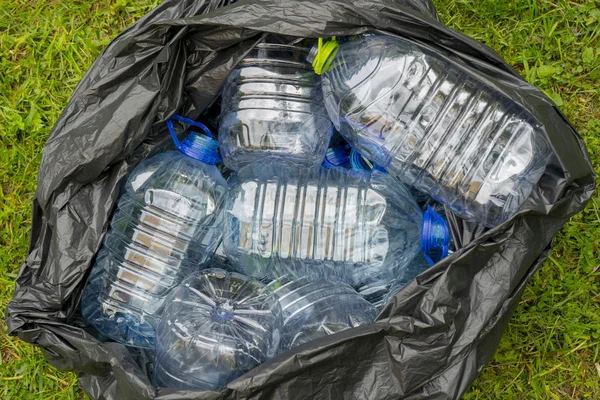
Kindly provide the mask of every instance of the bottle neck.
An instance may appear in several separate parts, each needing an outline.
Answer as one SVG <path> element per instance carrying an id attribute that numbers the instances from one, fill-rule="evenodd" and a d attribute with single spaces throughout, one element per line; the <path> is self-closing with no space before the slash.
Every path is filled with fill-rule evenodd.
<path id="1" fill-rule="evenodd" d="M 217 140 L 213 139 L 212 134 L 208 128 L 204 124 L 175 114 L 171 119 L 167 120 L 167 126 L 173 141 L 177 149 L 187 156 L 210 165 L 214 165 L 222 160 L 218 150 L 219 145 Z M 182 143 L 178 141 L 172 119 L 201 129 L 202 129 L 205 135 L 192 131 Z"/>
<path id="2" fill-rule="evenodd" d="M 221 160 L 218 150 L 218 141 L 196 132 L 190 132 L 188 136 L 184 141 L 180 143 L 179 149 L 183 154 L 210 165 L 214 165 Z"/>

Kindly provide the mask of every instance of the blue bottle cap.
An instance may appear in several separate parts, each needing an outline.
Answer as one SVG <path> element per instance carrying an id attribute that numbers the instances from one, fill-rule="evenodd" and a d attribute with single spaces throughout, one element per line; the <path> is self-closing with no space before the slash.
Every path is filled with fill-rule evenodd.
<path id="1" fill-rule="evenodd" d="M 373 167 L 367 163 L 367 159 L 366 161 L 359 152 L 354 149 L 352 149 L 350 153 L 350 163 L 353 170 L 366 173 L 370 173 Z"/>
<path id="2" fill-rule="evenodd" d="M 191 131 L 188 136 L 180 145 L 179 150 L 183 153 L 191 157 L 210 165 L 214 165 L 222 160 L 217 149 L 219 145 L 218 141 L 196 132 Z"/>
<path id="3" fill-rule="evenodd" d="M 335 167 L 343 166 L 349 162 L 349 151 L 350 147 L 347 145 L 339 145 L 337 146 L 330 147 L 327 151 L 324 159 L 322 165 L 323 168 L 328 169 Z"/>
<path id="4" fill-rule="evenodd" d="M 190 157 L 210 165 L 214 165 L 222 160 L 218 150 L 219 145 L 217 140 L 213 139 L 212 134 L 208 128 L 204 124 L 175 114 L 171 119 L 167 120 L 167 124 L 169 131 L 176 146 L 181 152 Z M 206 135 L 201 134 L 197 132 L 191 131 L 188 136 L 183 142 L 179 142 L 176 135 L 172 120 L 176 120 L 202 129 Z"/>
<path id="5" fill-rule="evenodd" d="M 441 260 L 448 255 L 448 249 L 450 238 L 450 231 L 446 221 L 434 210 L 428 205 L 426 210 L 423 215 L 423 229 L 421 247 L 427 261 L 432 266 L 435 262 L 432 257 L 432 254 L 442 254 L 437 261 Z"/>
<path id="6" fill-rule="evenodd" d="M 352 148 L 350 156 L 350 161 L 352 169 L 356 171 L 366 173 L 370 173 L 374 170 L 384 173 L 388 172 L 382 167 L 378 165 L 373 163 L 367 159 L 360 153 Z"/>

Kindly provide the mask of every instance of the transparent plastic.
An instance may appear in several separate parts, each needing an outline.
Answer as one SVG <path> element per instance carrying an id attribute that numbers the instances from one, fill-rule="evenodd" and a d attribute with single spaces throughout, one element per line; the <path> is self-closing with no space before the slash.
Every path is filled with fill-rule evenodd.
<path id="1" fill-rule="evenodd" d="M 188 276 L 167 296 L 163 317 L 157 329 L 156 352 L 153 380 L 154 386 L 182 389 L 191 389 L 219 391 L 228 383 L 275 355 L 281 339 L 282 313 L 278 300 L 265 285 L 240 274 L 227 272 L 220 269 L 206 269 Z"/>
<path id="2" fill-rule="evenodd" d="M 413 279 L 431 266 L 422 252 L 401 268 L 396 276 L 392 280 L 375 282 L 357 288 L 358 293 L 366 300 L 370 303 L 379 311 L 390 301 L 392 297 L 396 294 Z"/>
<path id="3" fill-rule="evenodd" d="M 349 157 L 350 163 L 353 170 L 367 174 L 370 174 L 371 172 L 376 166 L 364 157 L 357 151 L 355 149 L 351 149 Z"/>
<path id="4" fill-rule="evenodd" d="M 235 170 L 253 162 L 271 162 L 283 161 L 301 166 L 315 166 L 322 162 L 329 142 L 332 126 L 322 102 L 320 79 L 305 60 L 308 50 L 300 47 L 273 43 L 262 43 L 257 45 L 227 78 L 222 94 L 222 113 L 219 130 L 219 137 L 221 152 L 226 166 Z"/>
<path id="5" fill-rule="evenodd" d="M 213 268 L 217 268 L 232 272 L 234 271 L 229 261 L 223 251 L 223 244 L 222 241 L 213 254 L 208 262 L 206 263 L 207 267 Z"/>
<path id="6" fill-rule="evenodd" d="M 98 255 L 83 295 L 81 309 L 84 318 L 103 336 L 130 346 L 153 347 L 155 327 L 161 313 L 164 297 L 183 277 L 197 269 L 208 260 L 222 239 L 222 206 L 227 184 L 216 167 L 198 159 L 216 161 L 216 146 L 211 150 L 205 148 L 207 137 L 193 133 L 180 145 L 196 158 L 179 151 L 173 151 L 157 155 L 139 164 L 130 174 Z"/>
<path id="7" fill-rule="evenodd" d="M 388 289 L 382 299 L 379 303 L 374 303 L 374 305 L 380 309 L 391 301 L 394 296 L 404 288 L 407 284 L 424 271 L 431 267 L 431 266 L 423 255 L 421 254 L 416 257 L 408 264 L 406 265 L 401 274 L 396 277 L 393 281 L 388 284 Z"/>
<path id="8" fill-rule="evenodd" d="M 344 145 L 339 145 L 333 146 L 327 149 L 321 168 L 329 169 L 338 167 L 341 168 L 350 168 L 350 146 L 346 144 Z"/>
<path id="9" fill-rule="evenodd" d="M 419 251 L 423 225 L 422 212 L 410 194 L 400 182 L 376 171 L 369 182 L 340 169 L 305 170 L 283 165 L 261 165 L 244 167 L 230 183 L 225 209 L 224 251 L 234 267 L 249 276 L 274 278 L 288 274 L 293 277 L 337 279 L 352 285 L 362 285 L 375 280 L 393 278 L 401 266 L 412 259 Z"/>
<path id="10" fill-rule="evenodd" d="M 282 351 L 337 332 L 373 322 L 378 314 L 377 309 L 364 299 L 350 286 L 342 282 L 334 282 L 316 281 L 306 278 L 294 280 L 281 277 L 268 285 L 277 297 L 281 306 L 283 314 L 283 330 L 280 349 Z"/>
<path id="11" fill-rule="evenodd" d="M 327 110 L 336 127 L 349 143 L 366 157 L 406 183 L 432 195 L 435 199 L 446 204 L 456 213 L 466 219 L 475 220 L 489 227 L 495 226 L 505 221 L 518 211 L 542 175 L 552 153 L 542 130 L 531 114 L 508 98 L 430 52 L 404 39 L 381 35 L 371 35 L 342 43 L 330 70 L 322 77 L 323 93 Z"/>
<path id="12" fill-rule="evenodd" d="M 373 163 L 368 160 L 357 151 L 351 148 L 349 144 L 338 144 L 327 149 L 323 162 L 321 167 L 326 169 L 339 168 L 350 170 L 352 174 L 358 175 L 365 179 L 370 179 L 370 176 L 373 170 L 376 169 L 381 172 L 386 172 L 384 169 Z"/>

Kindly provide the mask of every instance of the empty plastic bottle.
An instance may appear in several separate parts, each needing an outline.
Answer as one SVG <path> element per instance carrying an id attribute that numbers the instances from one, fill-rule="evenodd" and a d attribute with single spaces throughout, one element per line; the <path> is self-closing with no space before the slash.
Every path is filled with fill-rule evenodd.
<path id="1" fill-rule="evenodd" d="M 425 231 L 429 235 L 448 235 L 447 227 L 437 227 L 445 222 L 441 219 L 423 218 L 423 213 L 408 192 L 400 182 L 378 171 L 374 171 L 369 182 L 340 169 L 305 170 L 284 165 L 254 166 L 243 168 L 230 182 L 225 208 L 224 251 L 234 267 L 249 276 L 274 278 L 286 274 L 295 277 L 337 279 L 359 287 L 378 280 L 392 280 L 402 266 L 418 253 L 423 243 L 430 247 L 448 242 L 446 238 L 422 238 Z"/>
<path id="2" fill-rule="evenodd" d="M 220 269 L 206 269 L 189 276 L 167 297 L 163 317 L 157 329 L 156 352 L 153 381 L 155 387 L 162 387 L 219 391 L 228 383 L 275 355 L 280 343 L 282 324 L 282 311 L 277 299 L 265 285 L 240 274 L 227 272 Z"/>
<path id="3" fill-rule="evenodd" d="M 370 35 L 342 43 L 322 81 L 326 108 L 337 129 L 354 148 L 404 182 L 430 194 L 464 218 L 478 221 L 489 227 L 501 224 L 517 212 L 542 175 L 552 153 L 542 129 L 528 111 L 477 78 L 464 73 L 460 67 L 438 57 L 432 52 L 404 39 L 382 35 Z"/>
<path id="4" fill-rule="evenodd" d="M 260 163 L 284 160 L 304 167 L 319 165 L 323 160 L 329 141 L 332 126 L 323 105 L 319 78 L 305 60 L 308 53 L 307 49 L 295 46 L 270 43 L 262 43 L 257 45 L 230 75 L 226 81 L 222 94 L 222 113 L 219 131 L 219 140 L 224 162 L 230 169 L 237 170 L 244 165 L 254 162 Z"/>
<path id="5" fill-rule="evenodd" d="M 216 141 L 208 136 L 191 131 L 185 142 L 179 143 L 172 128 L 170 129 L 179 150 L 157 155 L 140 163 L 130 174 L 98 256 L 83 294 L 81 310 L 86 320 L 104 336 L 127 345 L 142 347 L 153 347 L 155 330 L 162 308 L 164 297 L 184 276 L 197 269 L 210 257 L 222 239 L 222 204 L 227 185 L 215 165 L 219 158 Z M 177 116 L 184 122 L 192 123 L 210 133 L 203 125 Z"/>
<path id="6" fill-rule="evenodd" d="M 284 277 L 276 280 L 269 285 L 280 302 L 283 315 L 283 326 L 280 350 L 282 351 L 337 332 L 373 322 L 378 314 L 377 309 L 360 296 L 353 288 L 342 282 L 329 283 L 322 281 L 315 281 L 305 278 L 291 280 Z"/>

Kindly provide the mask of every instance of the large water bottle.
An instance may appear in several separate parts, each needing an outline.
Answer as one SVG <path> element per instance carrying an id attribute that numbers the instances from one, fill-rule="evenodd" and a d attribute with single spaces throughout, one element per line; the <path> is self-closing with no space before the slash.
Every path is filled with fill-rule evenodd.
<path id="1" fill-rule="evenodd" d="M 307 49 L 295 46 L 270 43 L 262 43 L 257 45 L 227 78 L 222 94 L 222 113 L 219 131 L 219 140 L 224 162 L 229 168 L 236 170 L 245 165 L 257 161 L 262 163 L 282 160 L 302 166 L 313 166 L 321 163 L 328 145 L 331 131 L 331 124 L 323 105 L 319 78 L 305 60 L 308 53 Z"/>
<path id="2" fill-rule="evenodd" d="M 178 150 L 157 155 L 140 163 L 130 174 L 98 256 L 83 294 L 81 310 L 85 319 L 104 336 L 127 345 L 142 347 L 153 347 L 155 328 L 162 309 L 164 297 L 184 276 L 197 269 L 211 256 L 222 238 L 222 204 L 227 185 L 215 165 L 219 158 L 216 139 L 191 131 L 185 142 L 179 143 L 172 128 L 173 139 L 178 143 Z M 178 117 L 185 122 L 192 123 L 210 133 L 202 124 Z"/>
<path id="3" fill-rule="evenodd" d="M 373 172 L 369 181 L 339 169 L 300 169 L 283 164 L 279 165 L 252 165 L 243 169 L 231 180 L 225 206 L 224 251 L 234 267 L 249 276 L 274 278 L 286 274 L 294 277 L 329 278 L 341 280 L 356 287 L 380 280 L 392 280 L 402 266 L 413 258 L 424 244 L 427 248 L 447 245 L 449 230 L 442 219 L 426 218 L 404 186 L 396 180 L 378 171 Z"/>
<path id="4" fill-rule="evenodd" d="M 275 355 L 280 343 L 282 324 L 282 312 L 278 301 L 271 291 L 263 284 L 236 273 L 230 273 L 220 269 L 206 269 L 189 276 L 167 297 L 163 317 L 157 329 L 156 349 L 153 382 L 156 387 L 162 387 L 219 391 L 228 383 Z"/>
<path id="5" fill-rule="evenodd" d="M 282 351 L 337 332 L 373 322 L 378 313 L 377 309 L 359 295 L 353 288 L 342 282 L 329 283 L 324 281 L 315 281 L 307 278 L 293 279 L 280 278 L 269 284 L 280 303 L 283 315 L 283 326 L 280 350 Z"/>
<path id="6" fill-rule="evenodd" d="M 457 66 L 439 58 L 436 54 L 404 39 L 382 35 L 370 35 L 342 43 L 331 65 L 331 69 L 323 75 L 322 83 L 326 108 L 336 127 L 349 143 L 368 158 L 408 184 L 430 194 L 464 218 L 478 221 L 490 227 L 504 222 L 517 212 L 542 175 L 552 152 L 541 128 L 529 112 L 477 78 L 466 73 Z"/>

